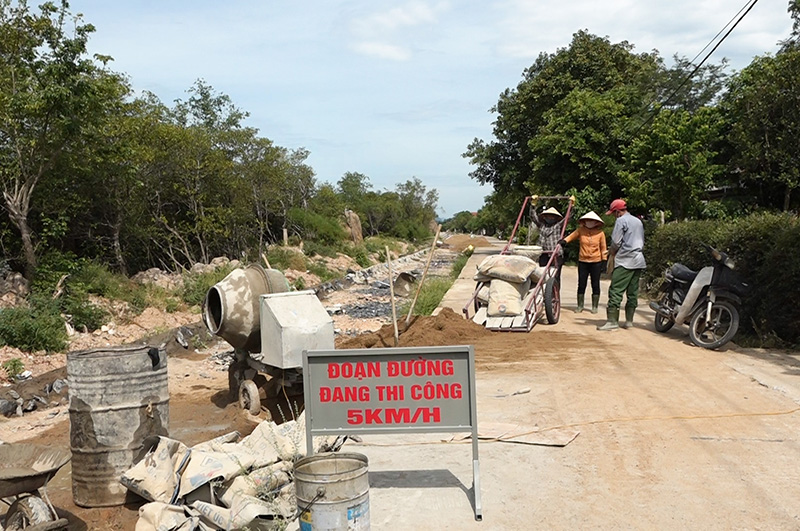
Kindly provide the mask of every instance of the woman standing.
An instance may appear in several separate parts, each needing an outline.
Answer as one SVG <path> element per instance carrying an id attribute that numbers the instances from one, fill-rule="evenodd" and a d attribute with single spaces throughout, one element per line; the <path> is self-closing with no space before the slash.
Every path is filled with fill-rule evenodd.
<path id="1" fill-rule="evenodd" d="M 579 219 L 579 228 L 559 242 L 562 246 L 577 239 L 579 244 L 578 281 L 577 299 L 578 305 L 575 312 L 580 313 L 584 310 L 585 294 L 588 278 L 591 277 L 592 293 L 592 313 L 597 313 L 600 296 L 600 275 L 605 273 L 608 255 L 605 235 L 603 231 L 604 222 L 594 211 L 590 211 Z"/>

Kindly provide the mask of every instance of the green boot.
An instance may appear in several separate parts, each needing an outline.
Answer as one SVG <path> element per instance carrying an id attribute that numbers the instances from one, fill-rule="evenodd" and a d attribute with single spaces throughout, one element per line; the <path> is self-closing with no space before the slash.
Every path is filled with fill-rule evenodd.
<path id="1" fill-rule="evenodd" d="M 619 308 L 607 308 L 607 322 L 602 325 L 597 327 L 597 330 L 605 331 L 618 329 L 619 327 L 618 320 L 619 322 L 619 315 L 620 311 Z"/>
<path id="2" fill-rule="evenodd" d="M 600 296 L 599 294 L 593 294 L 591 297 L 592 304 L 591 311 L 592 314 L 596 314 L 598 313 L 598 309 Z"/>
<path id="3" fill-rule="evenodd" d="M 626 329 L 633 327 L 633 321 L 635 313 L 636 307 L 631 308 L 626 306 L 625 311 L 626 320 L 625 323 L 620 324 L 620 327 Z"/>
<path id="4" fill-rule="evenodd" d="M 578 294 L 577 297 L 577 307 L 574 311 L 576 312 L 574 313 L 581 313 L 584 309 L 585 295 L 583 294 Z"/>

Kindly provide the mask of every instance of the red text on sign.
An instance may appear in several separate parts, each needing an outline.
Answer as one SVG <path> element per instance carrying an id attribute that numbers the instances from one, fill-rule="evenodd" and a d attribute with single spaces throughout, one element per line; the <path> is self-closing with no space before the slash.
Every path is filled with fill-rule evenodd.
<path id="1" fill-rule="evenodd" d="M 370 400 L 370 388 L 366 386 L 354 387 L 356 386 L 349 386 L 347 387 L 320 387 L 320 402 L 324 403 L 329 402 L 366 402 Z"/>
<path id="2" fill-rule="evenodd" d="M 376 377 L 380 377 L 380 362 L 345 362 L 343 363 L 328 363 L 327 370 L 329 379 L 344 378 L 352 378 L 359 379 Z"/>
<path id="3" fill-rule="evenodd" d="M 363 409 L 349 409 L 347 415 L 347 421 L 349 425 L 371 425 L 394 424 L 415 424 L 420 423 L 424 424 L 441 423 L 441 413 L 439 407 L 420 407 L 412 412 L 411 408 L 389 408 Z"/>

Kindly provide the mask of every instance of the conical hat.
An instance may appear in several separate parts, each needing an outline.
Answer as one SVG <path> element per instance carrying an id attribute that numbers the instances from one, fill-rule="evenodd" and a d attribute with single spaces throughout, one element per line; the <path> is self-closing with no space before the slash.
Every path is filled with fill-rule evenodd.
<path id="1" fill-rule="evenodd" d="M 604 223 L 602 219 L 593 211 L 589 211 L 589 212 L 583 215 L 578 221 L 591 220 L 597 221 L 604 225 Z"/>
<path id="2" fill-rule="evenodd" d="M 553 207 L 550 207 L 542 212 L 542 215 L 551 214 L 559 217 L 563 217 L 557 209 Z"/>

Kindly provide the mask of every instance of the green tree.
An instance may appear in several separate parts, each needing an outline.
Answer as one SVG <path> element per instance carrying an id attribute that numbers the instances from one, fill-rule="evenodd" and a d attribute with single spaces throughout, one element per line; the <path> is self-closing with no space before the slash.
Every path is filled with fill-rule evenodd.
<path id="1" fill-rule="evenodd" d="M 35 14 L 24 1 L 0 0 L 0 184 L 3 194 L 3 203 L 11 222 L 20 234 L 24 257 L 26 277 L 32 278 L 37 264 L 34 238 L 29 218 L 34 192 L 52 169 L 64 151 L 80 134 L 86 124 L 98 117 L 100 91 L 96 90 L 97 66 L 86 54 L 87 41 L 94 28 L 69 14 L 67 1 L 63 0 L 58 6 L 52 3 L 44 3 Z"/>
<path id="2" fill-rule="evenodd" d="M 603 182 L 613 181 L 612 173 L 622 159 L 617 142 L 630 117 L 643 115 L 645 108 L 642 104 L 654 96 L 653 78 L 660 64 L 655 54 L 633 54 L 631 45 L 626 42 L 612 44 L 609 40 L 582 31 L 575 34 L 569 47 L 560 49 L 554 54 L 542 54 L 523 74 L 523 79 L 515 89 L 506 89 L 491 111 L 497 113 L 493 133 L 496 141 L 491 142 L 475 139 L 464 154 L 476 168 L 470 175 L 482 184 L 492 183 L 496 194 L 514 196 L 517 206 L 533 187 L 537 193 L 563 193 L 569 186 L 583 187 L 582 179 L 598 178 Z M 588 118 L 592 119 L 586 133 L 575 139 L 568 138 L 570 133 L 581 130 L 582 123 L 568 123 Z M 586 178 L 581 172 L 592 165 L 592 175 Z M 604 150 L 610 146 L 614 149 L 607 153 L 592 153 L 596 149 Z M 601 166 L 594 168 L 593 161 L 601 162 Z M 570 116 L 562 117 L 561 112 L 567 112 Z"/>
<path id="3" fill-rule="evenodd" d="M 755 58 L 750 65 L 733 77 L 723 104 L 730 127 L 729 138 L 732 145 L 731 172 L 736 178 L 760 196 L 760 204 L 769 205 L 771 197 L 782 197 L 778 205 L 787 211 L 792 205 L 792 194 L 800 185 L 800 152 L 797 139 L 800 128 L 800 87 L 797 82 L 800 77 L 800 48 L 789 43 L 775 56 L 763 56 Z"/>
<path id="4" fill-rule="evenodd" d="M 702 201 L 708 189 L 716 182 L 724 170 L 724 166 L 718 163 L 716 159 L 718 152 L 716 148 L 722 131 L 722 116 L 717 108 L 704 107 L 693 113 L 683 110 L 662 110 L 655 118 L 651 128 L 634 140 L 624 150 L 627 168 L 620 174 L 625 187 L 625 194 L 634 207 L 663 210 L 678 219 L 699 216 L 703 207 Z"/>

